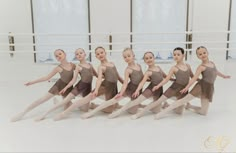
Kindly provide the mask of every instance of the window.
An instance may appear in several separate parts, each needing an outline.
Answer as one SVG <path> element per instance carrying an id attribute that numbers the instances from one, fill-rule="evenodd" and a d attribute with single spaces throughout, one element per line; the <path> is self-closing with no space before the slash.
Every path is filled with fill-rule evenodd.
<path id="1" fill-rule="evenodd" d="M 67 52 L 67 57 L 68 61 L 74 60 L 74 52 L 76 48 L 83 48 L 87 50 L 89 47 L 88 43 L 89 39 L 87 34 L 88 32 L 88 0 L 33 0 L 33 6 L 34 28 L 34 32 L 37 34 L 43 34 L 41 35 L 36 35 L 35 40 L 37 54 L 36 55 L 36 61 L 45 63 L 46 62 L 54 62 L 56 61 L 53 54 L 54 50 L 58 49 L 62 49 Z"/>
<path id="2" fill-rule="evenodd" d="M 158 59 L 167 59 L 172 58 L 172 52 L 175 47 L 185 47 L 185 43 L 180 43 L 186 41 L 186 37 L 185 32 L 186 28 L 187 0 L 177 0 L 179 1 L 171 0 L 133 0 L 132 13 L 132 33 L 148 33 L 146 34 L 133 34 L 133 44 L 134 42 L 133 48 L 138 59 L 142 58 L 144 52 L 148 50 L 152 51 Z M 158 33 L 164 33 L 166 34 L 156 34 Z M 171 43 L 173 42 L 180 42 L 178 43 Z M 169 35 L 165 32 L 170 33 Z"/>

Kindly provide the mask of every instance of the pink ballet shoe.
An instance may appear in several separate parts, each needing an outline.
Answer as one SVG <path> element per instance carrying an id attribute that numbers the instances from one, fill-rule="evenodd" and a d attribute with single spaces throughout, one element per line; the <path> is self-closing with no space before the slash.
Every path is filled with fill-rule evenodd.
<path id="1" fill-rule="evenodd" d="M 108 116 L 109 119 L 112 119 L 118 116 L 118 114 L 114 112 L 115 113 L 113 113 L 109 115 Z"/>
<path id="2" fill-rule="evenodd" d="M 58 121 L 63 119 L 66 118 L 66 115 L 62 113 L 58 115 L 53 118 L 54 121 Z"/>
<path id="3" fill-rule="evenodd" d="M 87 119 L 93 116 L 92 114 L 88 112 L 89 113 L 86 113 L 82 115 L 81 116 L 82 119 Z"/>
<path id="4" fill-rule="evenodd" d="M 41 116 L 37 118 L 34 120 L 37 122 L 44 120 L 46 118 L 43 116 Z"/>
<path id="5" fill-rule="evenodd" d="M 20 113 L 12 118 L 11 117 L 11 122 L 15 122 L 21 120 L 24 115 L 23 111 L 22 113 Z"/>

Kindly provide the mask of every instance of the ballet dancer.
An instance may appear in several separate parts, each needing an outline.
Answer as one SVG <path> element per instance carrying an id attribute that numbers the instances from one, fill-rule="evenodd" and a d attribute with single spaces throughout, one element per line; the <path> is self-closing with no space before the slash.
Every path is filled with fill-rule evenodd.
<path id="1" fill-rule="evenodd" d="M 149 51 L 145 53 L 143 58 L 145 62 L 148 66 L 148 70 L 146 71 L 142 80 L 135 91 L 132 95 L 133 98 L 137 98 L 136 99 L 131 101 L 123 106 L 123 107 L 109 115 L 108 117 L 110 118 L 114 118 L 118 116 L 122 113 L 130 108 L 131 108 L 140 104 L 145 100 L 152 97 L 154 101 L 158 99 L 162 94 L 163 93 L 163 89 L 162 87 L 155 91 L 152 91 L 152 88 L 161 82 L 166 76 L 166 75 L 162 70 L 160 67 L 155 65 L 155 61 L 154 54 L 151 52 Z M 147 88 L 143 91 L 141 95 L 140 96 L 140 91 L 143 87 L 145 83 L 145 82 L 150 81 L 150 83 Z M 151 110 L 154 112 L 159 111 L 157 110 L 161 108 L 155 108 Z"/>
<path id="2" fill-rule="evenodd" d="M 57 109 L 62 106 L 67 104 L 73 99 L 77 96 L 81 96 L 84 97 L 88 95 L 91 92 L 92 86 L 93 75 L 97 77 L 97 73 L 94 69 L 92 65 L 86 61 L 86 54 L 84 50 L 85 49 L 80 48 L 75 51 L 75 56 L 77 60 L 79 60 L 80 63 L 76 66 L 76 68 L 74 72 L 73 79 L 68 83 L 66 87 L 60 91 L 60 94 L 64 94 L 67 90 L 68 88 L 72 87 L 75 82 L 76 82 L 79 74 L 80 78 L 80 81 L 74 86 L 72 91 L 68 94 L 66 98 L 64 98 L 62 102 L 56 104 L 56 105 L 41 116 L 35 120 L 38 121 L 43 120 L 49 113 Z M 81 109 L 79 110 L 86 111 L 84 112 L 88 111 L 90 102 L 89 104 L 88 102 L 87 104 L 79 108 Z"/>
<path id="3" fill-rule="evenodd" d="M 106 56 L 106 52 L 104 48 L 99 46 L 95 50 L 96 57 L 100 62 L 101 63 L 98 68 L 98 78 L 96 82 L 96 86 L 93 92 L 92 92 L 83 98 L 75 102 L 67 109 L 61 113 L 55 116 L 54 121 L 60 120 L 68 116 L 70 112 L 74 110 L 75 108 L 80 107 L 88 103 L 96 97 L 100 96 L 105 95 L 105 99 L 106 101 L 112 99 L 117 93 L 118 92 L 117 87 L 117 83 L 118 79 L 121 83 L 123 83 L 123 79 L 120 77 L 114 64 L 114 63 L 108 61 Z M 103 109 L 103 112 L 107 113 L 111 113 L 114 109 L 116 109 L 118 105 L 115 104 Z"/>
<path id="4" fill-rule="evenodd" d="M 167 100 L 172 97 L 177 97 L 175 98 L 179 99 L 183 98 L 186 94 L 181 94 L 180 91 L 185 88 L 185 87 L 189 82 L 190 78 L 193 77 L 193 73 L 189 64 L 184 63 L 184 56 L 185 58 L 184 49 L 182 48 L 178 47 L 173 50 L 173 56 L 176 63 L 174 66 L 172 66 L 166 78 L 161 82 L 157 85 L 153 87 L 153 91 L 157 90 L 164 85 L 170 80 L 173 75 L 175 76 L 175 80 L 172 84 L 163 94 L 158 100 L 146 106 L 146 107 L 136 114 L 131 116 L 132 119 L 136 119 L 144 115 L 145 112 L 151 109 L 160 105 Z M 183 113 L 184 107 L 185 106 L 181 106 L 175 109 L 175 111 L 176 113 L 181 114 Z"/>
<path id="5" fill-rule="evenodd" d="M 162 117 L 168 112 L 180 106 L 181 106 L 190 101 L 196 97 L 199 97 L 201 100 L 201 107 L 193 106 L 189 104 L 188 108 L 192 108 L 197 113 L 203 115 L 207 115 L 209 107 L 210 102 L 212 102 L 213 95 L 214 91 L 214 83 L 216 79 L 217 76 L 227 79 L 231 77 L 229 75 L 225 75 L 218 71 L 215 65 L 212 61 L 210 61 L 208 56 L 209 54 L 207 50 L 204 46 L 199 46 L 196 50 L 197 57 L 201 60 L 201 64 L 199 65 L 193 78 L 191 79 L 186 87 L 179 92 L 183 94 L 187 92 L 189 88 L 193 85 L 200 75 L 201 73 L 202 77 L 198 82 L 197 82 L 189 93 L 183 98 L 178 100 L 173 103 L 168 107 L 162 111 L 160 113 L 156 114 L 155 119 L 158 119 Z"/>
<path id="6" fill-rule="evenodd" d="M 126 97 L 128 97 L 132 100 L 136 99 L 132 97 L 132 95 L 135 91 L 137 89 L 138 85 L 141 81 L 143 77 L 143 73 L 140 65 L 136 63 L 135 62 L 135 56 L 133 50 L 130 48 L 125 48 L 123 52 L 123 57 L 125 61 L 128 65 L 125 70 L 124 75 L 124 82 L 121 88 L 121 91 L 113 98 L 111 100 L 105 101 L 100 105 L 91 111 L 82 115 L 82 118 L 85 119 L 90 117 L 94 115 L 98 112 L 106 108 L 119 102 L 125 98 Z M 128 109 L 128 112 L 133 114 L 134 113 L 136 112 L 139 106 L 135 106 L 132 108 Z M 141 92 L 141 90 L 138 91 Z"/>
<path id="7" fill-rule="evenodd" d="M 44 103 L 56 95 L 59 95 L 59 93 L 63 88 L 67 86 L 67 85 L 73 77 L 73 73 L 75 68 L 75 65 L 74 64 L 67 61 L 66 58 L 66 53 L 62 50 L 61 49 L 57 49 L 56 51 L 55 49 L 54 55 L 58 62 L 60 62 L 60 64 L 53 69 L 49 74 L 45 76 L 40 78 L 33 81 L 28 82 L 24 85 L 28 86 L 41 82 L 50 80 L 52 77 L 58 73 L 60 74 L 60 79 L 57 80 L 57 81 L 44 96 L 35 101 L 31 104 L 22 112 L 13 117 L 11 120 L 13 122 L 23 119 L 21 118 L 24 116 L 33 109 L 40 105 L 40 104 Z M 73 87 L 69 87 L 62 95 L 64 99 L 71 91 Z"/>

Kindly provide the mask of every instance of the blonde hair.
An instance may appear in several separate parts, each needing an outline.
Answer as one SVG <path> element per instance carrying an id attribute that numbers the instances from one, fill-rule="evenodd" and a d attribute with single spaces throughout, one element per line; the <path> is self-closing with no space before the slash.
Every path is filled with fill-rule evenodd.
<path id="1" fill-rule="evenodd" d="M 85 54 L 85 50 L 82 48 L 77 48 L 75 51 L 75 52 L 79 50 L 82 50 Z"/>
<path id="2" fill-rule="evenodd" d="M 197 55 L 197 51 L 200 49 L 204 49 L 208 52 L 207 48 L 203 46 L 199 46 L 198 48 L 197 46 L 196 53 Z"/>
<path id="3" fill-rule="evenodd" d="M 151 55 L 152 53 L 153 57 L 155 57 L 153 53 L 154 52 L 148 51 L 144 53 L 143 58 L 144 59 L 146 54 L 150 53 Z"/>
<path id="4" fill-rule="evenodd" d="M 64 50 L 60 49 L 56 49 L 54 52 L 55 54 L 56 51 L 60 51 L 64 53 L 65 54 L 66 54 Z"/>
<path id="5" fill-rule="evenodd" d="M 103 49 L 105 52 L 105 48 L 101 46 L 99 46 L 95 48 L 95 52 L 99 49 Z"/>
<path id="6" fill-rule="evenodd" d="M 123 51 L 123 53 L 127 51 L 129 51 L 133 53 L 134 54 L 133 50 L 132 49 L 127 47 L 127 49 L 126 47 Z"/>

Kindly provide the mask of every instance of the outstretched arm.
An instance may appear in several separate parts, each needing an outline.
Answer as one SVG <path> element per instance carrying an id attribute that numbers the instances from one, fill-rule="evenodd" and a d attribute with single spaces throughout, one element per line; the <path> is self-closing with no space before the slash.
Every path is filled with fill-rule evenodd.
<path id="1" fill-rule="evenodd" d="M 131 70 L 127 68 L 126 68 L 125 72 L 125 76 L 123 77 L 126 79 L 124 79 L 122 87 L 120 92 L 118 92 L 120 93 L 116 95 L 118 96 L 115 96 L 116 99 L 122 96 L 124 93 L 127 87 L 129 79 L 130 71 L 133 71 Z"/>
<path id="2" fill-rule="evenodd" d="M 60 72 L 60 68 L 58 67 L 55 68 L 47 75 L 35 80 L 25 83 L 26 87 L 27 86 L 37 83 L 45 81 L 47 81 L 53 77 L 56 73 Z"/>
<path id="3" fill-rule="evenodd" d="M 222 73 L 217 70 L 217 75 L 225 79 L 227 79 L 231 77 L 232 76 L 226 75 Z"/>
<path id="4" fill-rule="evenodd" d="M 161 80 L 163 81 L 161 82 L 157 85 L 155 87 L 154 86 L 152 90 L 154 91 L 158 89 L 164 85 L 170 80 L 174 73 L 176 68 L 174 67 L 172 67 L 169 72 L 167 76 L 166 75 L 165 79 Z"/>
<path id="5" fill-rule="evenodd" d="M 120 75 L 118 75 L 118 79 L 121 84 L 123 84 L 124 80 L 123 79 Z"/>
<path id="6" fill-rule="evenodd" d="M 190 72 L 190 77 L 193 78 L 194 76 L 193 72 L 190 65 L 188 64 L 186 64 Z"/>
<path id="7" fill-rule="evenodd" d="M 226 75 L 217 70 L 217 76 L 219 76 L 225 79 L 227 79 L 231 77 L 232 76 Z M 216 67 L 214 62 L 212 62 L 214 65 Z"/>
<path id="8" fill-rule="evenodd" d="M 167 76 L 165 72 L 158 66 L 161 72 L 162 72 L 163 78 L 166 78 Z M 177 80 L 171 77 L 169 80 L 173 81 Z"/>
<path id="9" fill-rule="evenodd" d="M 187 92 L 188 90 L 199 77 L 202 71 L 203 72 L 206 68 L 200 65 L 197 69 L 195 74 L 191 80 L 190 80 L 188 84 L 184 89 L 180 91 L 182 94 Z"/>
<path id="10" fill-rule="evenodd" d="M 118 77 L 119 82 L 122 84 L 123 84 L 124 80 L 123 79 L 119 74 L 115 65 L 112 61 L 111 64 L 114 65 L 116 73 Z"/>
<path id="11" fill-rule="evenodd" d="M 92 65 L 90 66 L 92 66 L 93 74 L 94 76 L 98 78 L 98 74 Z"/>
<path id="12" fill-rule="evenodd" d="M 61 90 L 60 93 L 61 94 L 62 94 L 76 82 L 78 74 L 81 70 L 81 67 L 77 66 L 74 72 L 72 80 L 68 83 L 66 87 L 63 87 L 65 88 Z"/>
<path id="13" fill-rule="evenodd" d="M 191 67 L 188 63 L 187 65 L 188 66 L 190 73 L 190 77 L 193 78 L 194 76 L 193 72 L 192 71 Z M 200 79 L 198 77 L 196 81 L 199 81 Z"/>
<path id="14" fill-rule="evenodd" d="M 135 97 L 139 96 L 139 92 L 143 87 L 145 83 L 149 78 L 149 76 L 150 76 L 152 72 L 148 71 L 144 74 L 144 76 L 142 80 L 139 84 L 136 90 L 133 94 L 132 97 L 137 98 Z"/>
<path id="15" fill-rule="evenodd" d="M 123 84 L 124 80 L 119 74 L 116 68 L 116 74 L 117 72 L 119 82 L 122 84 Z"/>
<path id="16" fill-rule="evenodd" d="M 99 88 L 100 88 L 102 82 L 103 72 L 103 67 L 101 66 L 99 66 L 98 71 L 98 79 L 96 80 L 96 84 L 95 89 L 93 93 L 94 96 L 97 96 Z"/>

